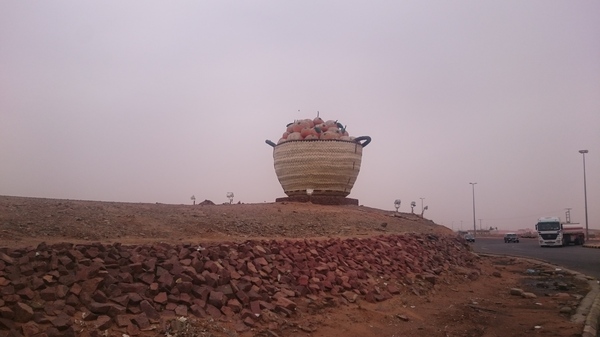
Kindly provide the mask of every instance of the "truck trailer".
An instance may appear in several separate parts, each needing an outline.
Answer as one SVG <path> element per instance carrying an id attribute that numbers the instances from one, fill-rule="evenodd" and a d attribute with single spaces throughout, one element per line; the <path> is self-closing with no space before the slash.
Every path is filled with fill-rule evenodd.
<path id="1" fill-rule="evenodd" d="M 572 244 L 577 245 L 583 245 L 585 241 L 585 233 L 583 227 L 577 224 L 566 223 L 562 223 L 559 217 L 541 217 L 538 221 L 535 227 L 538 234 L 539 245 L 543 247 L 546 246 L 564 246 Z"/>

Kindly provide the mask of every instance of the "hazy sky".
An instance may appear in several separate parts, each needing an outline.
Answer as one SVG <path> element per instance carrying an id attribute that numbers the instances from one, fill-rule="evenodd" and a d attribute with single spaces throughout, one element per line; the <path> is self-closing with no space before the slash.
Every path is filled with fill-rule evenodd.
<path id="1" fill-rule="evenodd" d="M 410 211 L 410 201 L 430 206 L 424 216 L 454 229 L 473 227 L 472 187 L 468 182 L 475 182 L 476 217 L 484 225 L 508 229 L 531 228 L 538 216 L 558 215 L 564 219 L 565 209 L 570 207 L 572 222 L 585 223 L 582 149 L 589 149 L 586 160 L 589 227 L 600 228 L 600 2 L 595 0 L 567 1 L 343 1 L 0 1 L 0 195 L 134 202 L 191 203 L 190 197 L 227 203 L 226 192 L 235 192 L 235 202 L 271 202 L 284 195 L 273 168 L 272 148 L 264 143 L 265 139 L 276 141 L 294 119 L 321 117 L 341 121 L 353 136 L 371 135 L 373 141 L 364 149 L 361 172 L 350 196 L 366 206 L 394 210 L 394 199 L 402 199 L 401 211 Z"/>

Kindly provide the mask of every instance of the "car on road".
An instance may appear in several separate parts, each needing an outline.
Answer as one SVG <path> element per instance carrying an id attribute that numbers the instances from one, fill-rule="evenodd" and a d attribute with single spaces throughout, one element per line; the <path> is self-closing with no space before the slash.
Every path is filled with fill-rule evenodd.
<path id="1" fill-rule="evenodd" d="M 471 234 L 466 234 L 464 237 L 464 239 L 468 242 L 475 242 L 475 239 L 473 235 Z"/>
<path id="2" fill-rule="evenodd" d="M 519 243 L 519 236 L 515 233 L 506 233 L 504 237 L 504 241 L 505 243 L 509 243 L 513 242 L 515 243 Z"/>

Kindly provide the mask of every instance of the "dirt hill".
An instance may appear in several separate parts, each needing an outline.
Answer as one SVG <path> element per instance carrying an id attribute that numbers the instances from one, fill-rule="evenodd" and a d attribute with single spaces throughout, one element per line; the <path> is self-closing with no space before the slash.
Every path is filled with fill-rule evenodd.
<path id="1" fill-rule="evenodd" d="M 43 199 L 0 196 L 0 336 L 236 336 L 527 336 L 541 331 L 550 336 L 581 334 L 582 324 L 569 322 L 569 318 L 588 289 L 585 279 L 546 265 L 509 258 L 480 257 L 473 253 L 469 245 L 446 228 L 414 214 L 399 213 L 360 206 L 329 206 L 306 203 L 280 203 L 213 205 L 166 205 Z"/>
<path id="2" fill-rule="evenodd" d="M 450 235 L 451 231 L 415 214 L 399 213 L 360 206 L 332 206 L 303 203 L 280 203 L 205 205 L 179 205 L 105 202 L 10 197 L 0 197 L 0 221 L 3 230 L 0 244 L 8 246 L 16 244 L 34 244 L 42 241 L 67 240 L 74 242 L 90 242 L 94 241 L 113 242 L 128 242 L 159 241 L 176 243 L 181 242 L 196 242 L 206 240 L 242 240 L 259 237 L 274 238 L 297 238 L 334 236 L 347 237 L 365 236 L 387 233 L 433 233 Z"/>

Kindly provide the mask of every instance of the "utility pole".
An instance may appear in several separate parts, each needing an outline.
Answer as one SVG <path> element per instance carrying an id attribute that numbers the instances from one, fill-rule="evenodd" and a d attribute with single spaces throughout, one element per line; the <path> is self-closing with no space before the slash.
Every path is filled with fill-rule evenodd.
<path id="1" fill-rule="evenodd" d="M 583 156 L 583 165 L 584 185 L 584 197 L 585 215 L 586 229 L 585 240 L 589 240 L 588 225 L 588 218 L 587 199 L 586 180 L 585 159 L 585 154 L 589 152 L 588 150 L 579 150 L 579 151 Z"/>
<path id="2" fill-rule="evenodd" d="M 474 237 L 476 237 L 476 225 L 475 208 L 475 198 L 474 187 L 476 183 L 477 185 L 476 181 L 475 183 L 470 183 L 472 182 L 468 183 L 472 185 L 473 203 L 473 219 L 474 233 Z"/>

